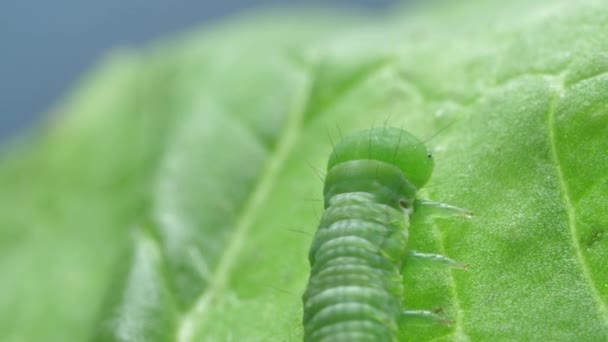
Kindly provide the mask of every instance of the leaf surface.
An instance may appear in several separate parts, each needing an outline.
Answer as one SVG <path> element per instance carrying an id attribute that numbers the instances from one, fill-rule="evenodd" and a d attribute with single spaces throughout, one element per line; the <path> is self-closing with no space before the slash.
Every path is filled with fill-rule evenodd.
<path id="1" fill-rule="evenodd" d="M 449 5 L 402 11 L 371 20 L 355 16 L 342 20 L 312 13 L 290 16 L 271 14 L 245 18 L 139 52 L 118 52 L 81 84 L 40 133 L 8 150 L 0 167 L 0 266 L 0 338 L 9 341 L 117 340 L 122 341 L 301 341 L 301 298 L 308 276 L 307 252 L 322 210 L 322 178 L 332 143 L 348 132 L 385 124 L 404 128 L 424 139 L 442 131 L 428 142 L 437 162 L 435 174 L 422 196 L 474 210 L 473 220 L 414 217 L 410 233 L 411 249 L 444 254 L 471 265 L 467 272 L 405 267 L 406 307 L 414 309 L 440 309 L 455 322 L 449 327 L 422 324 L 402 327 L 403 340 L 481 341 L 492 340 L 608 340 L 608 212 L 605 205 L 608 188 L 608 21 L 608 8 L 600 1 Z"/>

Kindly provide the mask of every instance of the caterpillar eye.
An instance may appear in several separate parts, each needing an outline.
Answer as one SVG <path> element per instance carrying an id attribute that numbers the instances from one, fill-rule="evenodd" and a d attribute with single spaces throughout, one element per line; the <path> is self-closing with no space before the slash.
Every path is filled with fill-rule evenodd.
<path id="1" fill-rule="evenodd" d="M 427 152 L 427 156 L 429 159 L 432 158 L 432 154 L 429 152 Z"/>
<path id="2" fill-rule="evenodd" d="M 411 203 L 403 199 L 399 201 L 399 205 L 403 210 L 405 214 L 410 215 L 413 213 L 413 209 Z"/>

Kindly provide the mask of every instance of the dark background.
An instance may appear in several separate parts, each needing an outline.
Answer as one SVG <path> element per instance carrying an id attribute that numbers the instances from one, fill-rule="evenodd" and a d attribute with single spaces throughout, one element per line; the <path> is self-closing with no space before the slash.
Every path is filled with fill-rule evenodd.
<path id="1" fill-rule="evenodd" d="M 0 5 L 0 143 L 32 126 L 52 105 L 60 100 L 84 71 L 98 61 L 108 49 L 119 46 L 135 47 L 144 45 L 161 36 L 174 32 L 184 31 L 205 23 L 250 10 L 268 7 L 280 7 L 320 5 L 335 7 L 356 7 L 371 10 L 384 9 L 396 0 L 345 0 L 339 1 L 271 0 L 229 0 L 225 1 L 181 0 L 63 0 L 43 1 L 21 0 L 1 0 Z"/>

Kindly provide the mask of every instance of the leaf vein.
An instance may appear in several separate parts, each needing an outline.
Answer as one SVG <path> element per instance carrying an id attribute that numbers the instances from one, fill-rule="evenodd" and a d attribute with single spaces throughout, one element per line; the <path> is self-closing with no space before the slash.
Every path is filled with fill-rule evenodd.
<path id="1" fill-rule="evenodd" d="M 454 332 L 451 334 L 455 337 L 454 340 L 463 341 L 471 341 L 464 329 L 464 325 L 462 319 L 463 313 L 458 296 L 458 292 L 455 280 L 451 269 L 449 274 L 450 291 L 453 298 L 453 303 L 456 314 L 456 316 L 454 319 Z M 445 255 L 445 245 L 443 235 L 435 222 L 432 226 L 437 235 L 441 253 Z"/>
<path id="2" fill-rule="evenodd" d="M 555 165 L 558 181 L 566 212 L 569 230 L 572 237 L 572 243 L 575 255 L 580 265 L 583 276 L 588 285 L 590 291 L 598 311 L 603 318 L 604 325 L 608 328 L 608 309 L 602 299 L 595 285 L 588 265 L 586 261 L 578 238 L 578 231 L 576 225 L 576 211 L 573 205 L 566 180 L 564 176 L 559 158 L 556 137 L 556 130 L 555 119 L 557 106 L 559 98 L 566 90 L 563 80 L 557 86 L 556 93 L 551 100 L 547 115 L 547 122 L 550 148 L 553 161 Z"/>
<path id="3" fill-rule="evenodd" d="M 178 325 L 176 340 L 180 342 L 190 342 L 196 335 L 197 327 L 206 317 L 211 305 L 226 287 L 229 281 L 231 272 L 237 262 L 239 254 L 245 245 L 246 237 L 254 222 L 258 212 L 271 192 L 272 185 L 289 156 L 290 151 L 295 143 L 304 118 L 305 108 L 310 95 L 309 79 L 304 85 L 292 105 L 288 118 L 287 126 L 278 141 L 276 150 L 269 159 L 259 181 L 246 202 L 241 215 L 237 217 L 234 232 L 230 241 L 224 250 L 216 271 L 208 289 L 199 295 L 191 309 L 183 315 Z"/>

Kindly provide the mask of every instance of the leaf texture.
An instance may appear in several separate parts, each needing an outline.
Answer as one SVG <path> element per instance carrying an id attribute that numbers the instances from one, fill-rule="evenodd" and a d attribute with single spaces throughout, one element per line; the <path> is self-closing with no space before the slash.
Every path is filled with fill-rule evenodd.
<path id="1" fill-rule="evenodd" d="M 403 341 L 572 340 L 599 341 L 608 339 L 608 213 L 605 206 L 608 182 L 608 11 L 603 1 L 563 2 L 447 3 L 399 11 L 372 19 L 311 13 L 285 15 L 276 13 L 246 17 L 140 51 L 117 51 L 83 82 L 37 133 L 6 149 L 0 168 L 0 280 L 0 339 L 10 341 L 299 341 L 302 337 L 300 297 L 308 276 L 307 251 L 322 211 L 321 192 L 325 163 L 333 142 L 348 132 L 380 125 L 400 126 L 423 138 L 440 133 L 428 142 L 438 166 L 423 196 L 474 210 L 473 220 L 413 218 L 410 248 L 444 254 L 471 265 L 467 271 L 451 271 L 405 266 L 406 308 L 440 309 L 455 322 L 451 326 L 419 325 L 402 327 Z"/>

